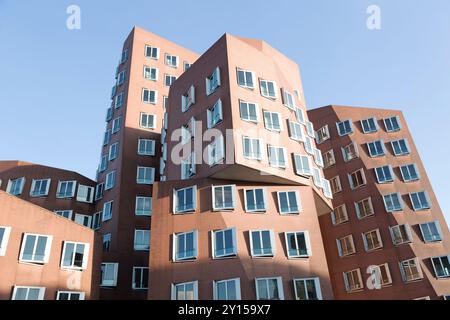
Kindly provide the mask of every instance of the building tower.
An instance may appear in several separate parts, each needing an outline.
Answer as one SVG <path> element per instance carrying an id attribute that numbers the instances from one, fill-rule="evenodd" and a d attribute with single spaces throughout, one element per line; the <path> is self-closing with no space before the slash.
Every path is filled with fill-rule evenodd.
<path id="1" fill-rule="evenodd" d="M 149 32 L 135 27 L 124 43 L 122 55 L 116 73 L 116 83 L 112 89 L 111 104 L 107 111 L 106 120 L 107 124 L 101 154 L 101 159 L 97 177 L 98 184 L 96 189 L 97 211 L 101 216 L 101 223 L 98 227 L 103 236 L 103 251 L 102 276 L 100 296 L 103 299 L 145 299 L 147 295 L 149 246 L 152 209 L 152 184 L 160 178 L 159 168 L 161 153 L 161 133 L 164 111 L 170 86 L 197 58 L 196 54 Z"/>
<path id="2" fill-rule="evenodd" d="M 149 299 L 332 299 L 332 294 L 318 217 L 331 211 L 329 182 L 322 178 L 322 156 L 315 147 L 313 126 L 307 117 L 299 70 L 297 65 L 263 41 L 243 38 L 225 34 L 209 49 L 174 83 L 170 89 L 164 148 L 164 175 L 161 182 L 155 183 L 153 196 L 154 206 L 151 238 Z"/>
<path id="3" fill-rule="evenodd" d="M 440 299 L 450 293 L 450 241 L 448 228 L 405 120 L 401 112 L 396 110 L 329 106 L 308 111 L 309 117 L 317 129 L 317 144 L 323 155 L 325 178 L 330 180 L 333 197 L 333 213 L 319 217 L 334 292 L 336 299 Z"/>

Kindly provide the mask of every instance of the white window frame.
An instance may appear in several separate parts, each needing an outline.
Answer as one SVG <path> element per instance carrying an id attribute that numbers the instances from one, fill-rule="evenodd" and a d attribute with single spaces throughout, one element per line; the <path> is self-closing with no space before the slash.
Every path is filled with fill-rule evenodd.
<path id="1" fill-rule="evenodd" d="M 400 271 L 402 276 L 403 281 L 406 283 L 417 281 L 423 279 L 423 272 L 418 258 L 416 256 L 415 258 L 407 259 L 399 262 Z M 417 268 L 418 276 L 414 278 L 408 278 L 404 268 L 404 263 L 411 262 L 409 261 L 413 261 L 414 262 L 414 266 Z"/>
<path id="2" fill-rule="evenodd" d="M 450 255 L 445 255 L 443 256 L 436 256 L 430 257 L 431 263 L 433 267 L 435 276 L 437 279 L 441 279 L 450 278 L 450 267 L 444 271 L 446 273 L 443 275 L 438 275 L 436 266 L 435 259 L 438 259 L 442 269 L 444 269 L 444 265 L 443 261 L 445 258 L 450 265 Z"/>
<path id="3" fill-rule="evenodd" d="M 241 300 L 240 278 L 235 278 L 231 279 L 217 280 L 213 281 L 213 299 L 215 300 L 219 300 L 218 287 L 219 283 L 225 283 L 225 286 L 226 292 L 225 294 L 227 298 L 223 300 L 231 300 L 233 299 L 228 299 L 228 290 L 227 283 L 233 281 L 235 284 L 236 291 L 235 294 L 235 300 Z"/>
<path id="4" fill-rule="evenodd" d="M 401 121 L 399 116 L 393 116 L 395 117 L 391 117 L 383 119 L 384 124 L 385 126 L 386 132 L 393 132 L 400 131 L 402 128 Z M 398 126 L 398 128 L 394 128 L 394 126 L 392 124 L 392 119 L 395 118 L 396 118 Z M 390 127 L 391 125 L 392 129 L 389 129 L 387 123 L 390 122 Z"/>
<path id="5" fill-rule="evenodd" d="M 139 138 L 138 141 L 138 149 L 137 151 L 138 155 L 145 156 L 155 156 L 156 148 L 156 141 L 151 139 L 147 139 Z M 143 146 L 143 150 L 141 150 L 141 146 Z M 149 149 L 148 147 L 150 146 L 150 150 L 147 149 Z"/>
<path id="6" fill-rule="evenodd" d="M 417 192 L 409 193 L 409 197 L 412 205 L 413 210 L 416 211 L 430 210 L 432 206 L 431 204 L 431 200 L 429 197 L 428 192 L 424 191 L 419 191 Z M 417 199 L 420 203 L 420 207 L 416 207 L 416 206 L 413 200 L 413 195 L 417 195 Z M 427 203 L 422 203 L 422 200 L 420 199 L 419 194 L 423 194 L 425 198 L 426 202 Z"/>
<path id="7" fill-rule="evenodd" d="M 136 183 L 138 184 L 151 185 L 154 183 L 155 179 L 155 168 L 153 167 L 148 167 L 138 166 L 137 168 Z M 144 171 L 144 178 L 140 179 L 140 172 L 143 171 Z M 150 171 L 150 179 L 145 178 Z"/>
<path id="8" fill-rule="evenodd" d="M 366 252 L 370 252 L 378 250 L 382 248 L 383 248 L 383 243 L 379 229 L 376 229 L 362 233 L 362 237 L 364 246 Z M 379 243 L 380 244 L 376 247 L 370 248 L 367 236 L 370 234 L 373 234 L 374 232 L 376 236 Z"/>
<path id="9" fill-rule="evenodd" d="M 169 74 L 164 74 L 164 86 L 166 87 L 170 87 L 173 83 L 174 82 L 177 80 L 177 77 Z"/>
<path id="10" fill-rule="evenodd" d="M 255 278 L 256 298 L 256 300 L 262 300 L 260 297 L 259 292 L 258 281 L 266 281 L 266 288 L 267 286 L 267 281 L 270 280 L 276 280 L 277 282 L 277 288 L 279 295 L 278 299 L 274 299 L 277 300 L 284 300 L 284 292 L 282 280 L 282 277 L 268 277 L 264 278 Z M 267 294 L 269 297 L 268 291 Z"/>
<path id="11" fill-rule="evenodd" d="M 178 68 L 179 62 L 179 58 L 178 56 L 167 53 L 165 53 L 164 60 L 165 65 L 166 65 L 173 68 Z M 174 65 L 173 61 L 175 57 L 175 63 Z"/>
<path id="12" fill-rule="evenodd" d="M 377 180 L 378 183 L 381 184 L 393 183 L 395 178 L 395 176 L 391 165 L 385 165 L 383 166 L 374 168 L 374 170 Z M 390 175 L 390 178 L 386 176 L 386 171 L 385 173 L 386 167 Z M 381 169 L 382 173 L 379 172 Z"/>
<path id="13" fill-rule="evenodd" d="M 72 220 L 73 212 L 73 210 L 55 210 L 54 213 L 57 214 L 57 215 L 67 219 Z M 67 215 L 67 216 L 65 215 L 66 213 Z"/>
<path id="14" fill-rule="evenodd" d="M 159 69 L 155 67 L 146 66 L 145 64 L 144 69 L 144 75 L 143 73 L 144 79 L 154 81 L 158 81 L 159 75 Z M 149 77 L 146 76 L 149 75 Z M 153 76 L 154 74 L 154 78 Z"/>
<path id="15" fill-rule="evenodd" d="M 228 229 L 215 230 L 211 231 L 211 233 L 212 255 L 213 259 L 221 259 L 225 258 L 236 257 L 238 248 L 237 243 L 236 228 L 226 228 Z M 232 253 L 217 254 L 216 242 L 217 234 L 220 233 L 224 233 L 227 232 L 231 232 L 232 237 L 233 249 L 234 249 Z"/>
<path id="16" fill-rule="evenodd" d="M 85 243 L 70 241 L 64 241 L 63 244 L 63 250 L 61 258 L 60 265 L 61 269 L 66 270 L 83 270 L 87 269 L 88 265 L 89 257 L 89 251 L 90 247 L 89 243 Z M 84 246 L 82 262 L 82 266 L 79 267 L 74 265 L 74 263 L 75 257 L 77 253 L 77 247 L 80 245 Z M 64 260 L 68 244 L 70 244 L 74 245 L 74 249 L 72 254 L 71 261 L 70 265 L 64 265 Z"/>
<path id="17" fill-rule="evenodd" d="M 274 257 L 276 253 L 275 238 L 274 231 L 270 229 L 266 229 L 268 230 L 250 230 L 249 232 L 250 246 L 250 250 L 252 258 L 263 258 Z M 260 244 L 262 249 L 269 249 L 267 248 L 263 248 L 262 233 L 265 232 L 269 232 L 270 242 L 270 252 L 268 253 L 254 253 L 253 233 L 258 233 L 259 239 Z"/>
<path id="18" fill-rule="evenodd" d="M 401 166 L 400 167 L 400 171 L 402 175 L 403 182 L 411 182 L 418 181 L 421 179 L 419 170 L 418 166 L 414 163 L 410 164 L 408 164 Z M 412 178 L 412 172 L 411 167 L 413 167 L 416 175 L 417 175 L 417 178 Z M 409 177 L 408 179 L 405 173 L 405 169 L 406 170 L 408 175 L 409 175 Z"/>
<path id="19" fill-rule="evenodd" d="M 336 185 L 336 189 L 331 188 L 332 195 L 337 193 L 342 192 L 342 185 L 339 174 L 329 180 L 331 186 Z M 336 181 L 336 183 L 332 183 L 332 181 Z"/>
<path id="20" fill-rule="evenodd" d="M 260 188 L 243 189 L 244 195 L 244 199 L 245 211 L 249 213 L 266 212 L 267 208 L 267 193 L 266 188 L 262 187 L 258 187 Z M 258 209 L 256 203 L 256 190 L 262 190 L 263 200 L 264 204 L 264 207 Z M 250 192 L 252 197 L 253 197 L 255 204 L 255 209 L 249 209 L 248 204 L 249 204 L 248 197 L 248 192 Z"/>
<path id="21" fill-rule="evenodd" d="M 85 292 L 67 291 L 62 291 L 58 290 L 56 300 L 61 300 L 60 298 L 62 294 L 66 294 L 68 295 L 68 299 L 66 300 L 75 300 L 70 298 L 72 297 L 70 296 L 75 295 L 79 295 L 79 301 L 84 300 L 85 300 Z"/>
<path id="22" fill-rule="evenodd" d="M 82 202 L 89 203 L 93 203 L 94 198 L 95 188 L 93 187 L 80 184 L 78 186 L 77 197 L 77 201 Z"/>
<path id="23" fill-rule="evenodd" d="M 106 174 L 105 183 L 105 191 L 112 189 L 115 187 L 116 179 L 116 171 L 114 170 Z"/>
<path id="24" fill-rule="evenodd" d="M 197 187 L 195 184 L 194 186 L 190 186 L 185 188 L 177 189 L 173 188 L 173 213 L 175 214 L 179 214 L 191 212 L 195 212 L 197 207 Z M 178 192 L 184 192 L 188 189 L 192 189 L 193 199 L 192 208 L 188 208 L 181 210 L 177 210 L 178 205 L 177 207 L 178 197 Z"/>
<path id="25" fill-rule="evenodd" d="M 374 117 L 370 118 L 364 119 L 360 121 L 361 123 L 362 132 L 365 134 L 368 134 L 377 132 L 379 128 L 378 125 L 377 119 Z M 371 128 L 370 123 L 370 121 L 373 121 L 375 128 Z M 366 131 L 365 124 L 364 126 L 365 122 L 369 128 Z"/>
<path id="26" fill-rule="evenodd" d="M 284 232 L 286 248 L 287 255 L 288 259 L 308 258 L 312 256 L 312 251 L 310 238 L 309 233 L 308 231 L 290 231 L 288 232 Z M 294 234 L 295 238 L 295 244 L 296 248 L 293 248 L 298 252 L 300 248 L 299 249 L 299 245 L 297 237 L 298 234 L 303 234 L 305 242 L 306 248 L 306 254 L 296 254 L 292 255 L 290 252 L 289 248 L 290 248 L 288 237 L 288 236 L 292 234 Z"/>
<path id="27" fill-rule="evenodd" d="M 60 181 L 58 182 L 57 193 L 57 198 L 60 199 L 73 198 L 75 195 L 75 193 L 77 182 L 76 180 L 68 180 L 66 181 Z M 66 193 L 63 195 L 61 195 L 61 189 L 63 184 L 67 183 L 72 183 L 72 189 L 70 194 L 66 195 L 68 193 Z"/>
<path id="28" fill-rule="evenodd" d="M 151 104 L 156 105 L 158 101 L 158 91 L 156 90 L 152 90 L 147 88 L 143 88 L 142 91 L 142 96 L 141 101 L 146 104 Z M 151 97 L 153 93 L 153 95 L 154 99 L 152 101 Z M 148 99 L 146 100 L 145 98 L 146 94 Z"/>
<path id="29" fill-rule="evenodd" d="M 145 45 L 145 49 L 144 54 L 145 57 L 150 58 L 155 60 L 159 60 L 160 48 L 148 45 Z M 147 54 L 149 50 L 150 49 L 151 54 L 150 56 L 148 55 Z M 155 52 L 156 54 L 156 55 L 154 54 Z"/>
<path id="30" fill-rule="evenodd" d="M 211 108 L 207 109 L 207 127 L 208 129 L 213 128 L 223 121 L 223 115 L 222 102 L 220 98 L 216 101 L 216 102 Z"/>
<path id="31" fill-rule="evenodd" d="M 239 100 L 239 108 L 240 116 L 241 120 L 248 122 L 255 123 L 259 123 L 260 119 L 259 107 L 257 103 L 250 102 L 242 100 Z M 252 119 L 250 115 L 251 114 L 250 110 L 251 105 L 255 110 L 256 119 Z M 245 118 L 241 109 L 245 108 L 247 112 L 247 119 L 246 116 Z"/>
<path id="32" fill-rule="evenodd" d="M 144 270 L 147 270 L 147 280 L 149 277 L 149 268 L 147 267 L 139 267 L 133 266 L 132 283 L 132 289 L 135 290 L 147 290 L 148 288 L 148 282 L 144 282 Z M 139 281 L 137 281 L 136 276 L 136 270 L 140 270 L 140 277 Z M 140 286 L 136 286 L 139 282 Z"/>
<path id="33" fill-rule="evenodd" d="M 150 251 L 150 246 L 151 230 L 137 229 L 135 229 L 134 236 L 134 246 L 133 244 L 134 251 Z M 145 239 L 147 235 L 148 233 L 148 244 L 146 243 L 137 243 L 137 241 L 138 237 L 142 237 Z"/>
<path id="34" fill-rule="evenodd" d="M 281 88 L 282 98 L 283 105 L 292 110 L 295 110 L 296 106 L 295 104 L 294 97 L 290 92 L 283 88 Z"/>
<path id="35" fill-rule="evenodd" d="M 2 238 L 0 238 L 0 256 L 5 256 L 6 254 L 8 244 L 12 228 L 10 227 L 4 226 L 0 226 L 0 229 L 4 229 Z"/>
<path id="36" fill-rule="evenodd" d="M 16 300 L 17 292 L 20 289 L 27 289 L 26 298 L 25 300 L 29 300 L 28 298 L 30 289 L 37 289 L 39 290 L 38 299 L 36 300 L 44 300 L 45 292 L 46 288 L 44 287 L 23 286 L 22 286 L 14 286 L 14 287 L 11 300 Z"/>
<path id="37" fill-rule="evenodd" d="M 210 143 L 207 147 L 208 157 L 208 163 L 210 167 L 214 166 L 218 164 L 222 164 L 224 159 L 225 159 L 225 146 L 223 134 L 218 137 L 216 137 L 214 141 Z"/>
<path id="38" fill-rule="evenodd" d="M 113 211 L 113 206 L 114 202 L 112 201 L 108 201 L 103 204 L 102 217 L 102 222 L 108 221 L 108 220 L 112 219 Z M 110 208 L 108 212 L 104 209 L 109 207 Z"/>
<path id="39" fill-rule="evenodd" d="M 347 119 L 342 121 L 336 122 L 337 132 L 340 137 L 341 137 L 352 134 L 354 132 L 352 120 L 351 119 Z M 344 129 L 345 127 L 345 123 L 346 123 L 348 122 L 350 127 L 350 131 L 348 131 L 342 132 L 339 127 L 340 124 L 344 124 Z"/>
<path id="40" fill-rule="evenodd" d="M 323 157 L 324 167 L 325 169 L 330 167 L 336 164 L 336 158 L 334 154 L 334 150 L 332 149 L 331 149 L 324 153 L 323 152 L 322 159 Z"/>
<path id="41" fill-rule="evenodd" d="M 212 205 L 213 211 L 223 211 L 234 210 L 236 206 L 236 185 L 213 185 L 211 186 L 212 194 Z M 231 206 L 226 206 L 225 204 L 229 202 L 224 201 L 223 206 L 219 207 L 216 205 L 216 201 L 215 190 L 218 189 L 222 189 L 222 196 L 225 201 L 225 188 L 231 188 L 232 192 L 231 193 Z"/>
<path id="42" fill-rule="evenodd" d="M 182 112 L 185 112 L 190 109 L 191 106 L 195 104 L 196 101 L 195 96 L 195 86 L 193 85 L 191 85 L 187 91 L 181 96 L 181 102 Z"/>
<path id="43" fill-rule="evenodd" d="M 33 197 L 43 197 L 48 196 L 49 192 L 50 185 L 51 183 L 51 179 L 49 178 L 45 179 L 33 179 L 32 182 L 30 190 L 30 196 Z M 39 189 L 41 189 L 41 185 L 43 181 L 46 181 L 46 186 L 44 192 L 35 192 L 36 186 L 38 183 L 39 185 Z"/>
<path id="44" fill-rule="evenodd" d="M 101 265 L 102 269 L 104 267 L 109 268 L 107 267 L 111 267 L 115 268 L 113 270 L 114 277 L 111 279 L 109 279 L 105 280 L 103 276 L 104 274 L 105 273 L 101 272 L 101 282 L 100 286 L 103 287 L 116 287 L 117 285 L 117 279 L 118 273 L 119 263 L 103 262 Z"/>
<path id="45" fill-rule="evenodd" d="M 282 215 L 290 215 L 292 214 L 297 215 L 301 213 L 302 211 L 302 206 L 301 202 L 300 193 L 298 190 L 287 190 L 285 191 L 278 191 L 277 193 L 278 205 L 279 213 Z M 286 197 L 288 204 L 288 211 L 282 211 L 280 194 L 283 194 L 281 193 L 286 193 Z M 289 193 L 293 193 L 291 192 L 295 193 L 296 200 L 297 204 L 297 210 L 292 209 L 289 198 Z"/>
<path id="46" fill-rule="evenodd" d="M 264 110 L 263 113 L 263 115 L 265 127 L 267 130 L 275 132 L 279 132 L 283 131 L 282 118 L 280 113 L 272 111 Z M 280 128 L 276 128 L 274 125 L 274 117 L 278 119 L 279 127 Z M 270 121 L 269 123 L 266 117 L 266 116 L 267 114 L 270 119 Z"/>
<path id="47" fill-rule="evenodd" d="M 374 140 L 376 141 L 369 142 L 367 143 L 367 147 L 369 155 L 372 158 L 381 157 L 386 155 L 386 151 L 384 141 L 382 140 Z M 372 144 L 375 150 L 376 148 L 377 153 L 376 154 L 372 153 L 372 151 L 370 147 Z M 380 144 L 382 153 L 379 153 L 379 151 L 377 147 L 377 143 L 379 143 Z"/>
<path id="48" fill-rule="evenodd" d="M 262 139 L 258 138 L 254 138 L 247 136 L 242 136 L 242 147 L 243 155 L 246 159 L 255 160 L 261 161 L 264 158 L 263 153 L 264 144 Z M 248 155 L 246 155 L 245 150 L 245 141 L 249 139 L 249 143 L 250 151 Z M 255 148 L 254 143 L 256 140 L 258 145 L 259 145 L 259 149 L 260 153 L 259 154 L 255 152 L 257 150 L 252 150 Z"/>
<path id="49" fill-rule="evenodd" d="M 112 161 L 116 159 L 117 159 L 119 151 L 119 142 L 118 142 L 111 144 L 109 148 L 108 157 L 108 161 Z"/>
<path id="50" fill-rule="evenodd" d="M 111 134 L 114 134 L 120 131 L 122 124 L 122 117 L 120 116 L 118 117 L 117 117 L 113 120 L 112 125 Z"/>
<path id="51" fill-rule="evenodd" d="M 342 154 L 344 161 L 345 162 L 349 162 L 360 157 L 358 145 L 354 142 L 351 143 L 341 148 Z M 352 145 L 354 149 L 354 153 L 349 152 L 349 149 Z"/>
<path id="52" fill-rule="evenodd" d="M 316 143 L 319 144 L 323 143 L 325 141 L 330 139 L 330 134 L 328 125 L 325 125 L 316 131 L 315 135 L 316 139 Z"/>
<path id="53" fill-rule="evenodd" d="M 88 215 L 80 214 L 76 213 L 75 215 L 74 222 L 78 224 L 86 227 L 91 228 L 91 226 L 92 216 Z"/>
<path id="54" fill-rule="evenodd" d="M 350 271 L 343 272 L 344 284 L 345 288 L 347 293 L 350 293 L 363 290 L 364 288 L 364 283 L 361 274 L 360 268 L 356 268 L 358 269 L 348 270 Z M 355 272 L 356 271 L 358 283 L 360 285 L 353 287 L 355 288 L 350 287 L 349 278 L 348 278 L 350 273 L 351 274 L 353 278 L 353 272 Z M 353 279 L 353 280 L 356 284 L 355 280 L 357 279 Z"/>
<path id="55" fill-rule="evenodd" d="M 355 201 L 354 206 L 355 204 L 355 211 L 358 218 L 360 220 L 374 215 L 375 213 L 371 197 L 370 197 Z M 370 209 L 370 214 L 363 213 L 358 205 L 361 204 L 368 199 L 368 201 Z"/>
<path id="56" fill-rule="evenodd" d="M 197 260 L 198 258 L 198 230 L 192 230 L 186 232 L 174 233 L 172 236 L 173 241 L 172 242 L 172 261 L 175 262 L 180 262 Z M 185 236 L 191 233 L 193 234 L 193 255 L 189 256 L 177 257 L 178 241 L 178 237 L 183 236 Z"/>
<path id="57" fill-rule="evenodd" d="M 242 68 L 237 68 L 236 75 L 237 82 L 239 86 L 244 88 L 251 89 L 253 90 L 255 87 L 255 76 L 254 72 L 248 70 L 240 69 Z M 240 83 L 239 80 L 239 72 L 243 72 L 245 80 L 244 80 L 245 82 L 244 83 Z M 250 74 L 250 78 L 252 82 L 250 86 L 248 79 L 248 73 Z"/>
<path id="58" fill-rule="evenodd" d="M 267 144 L 269 165 L 272 167 L 278 168 L 285 169 L 288 167 L 288 163 L 287 154 L 286 148 L 277 146 L 269 145 L 268 146 Z M 281 151 L 282 156 L 283 154 L 283 159 L 280 159 L 280 149 Z"/>
<path id="59" fill-rule="evenodd" d="M 434 220 L 436 221 L 430 221 L 419 224 L 420 229 L 423 241 L 426 243 L 430 243 L 442 241 L 443 239 L 443 235 L 442 230 L 440 226 L 440 224 L 438 220 Z M 437 232 L 437 235 L 432 234 L 430 226 L 433 223 Z M 431 239 L 427 239 L 425 236 L 425 228 L 427 228 L 429 233 L 432 237 Z"/>
<path id="60" fill-rule="evenodd" d="M 206 93 L 207 96 L 211 95 L 213 93 L 221 86 L 221 82 L 220 67 L 216 67 L 212 73 L 205 79 Z M 215 78 L 216 82 L 214 84 L 213 81 Z"/>
<path id="61" fill-rule="evenodd" d="M 334 209 L 330 214 L 332 222 L 332 223 L 334 226 L 339 225 L 345 223 L 349 221 L 349 218 L 345 202 L 344 204 L 338 206 L 334 208 Z M 342 212 L 345 217 L 343 220 L 338 220 L 336 214 L 336 210 L 340 208 L 343 208 Z"/>
<path id="62" fill-rule="evenodd" d="M 401 139 L 399 139 L 397 140 L 391 141 L 391 147 L 395 156 L 403 156 L 408 155 L 411 153 L 411 149 L 409 145 L 408 140 L 405 138 Z M 394 145 L 397 144 L 399 148 L 400 146 L 400 141 L 404 141 L 406 149 L 406 151 L 396 152 Z"/>
<path id="63" fill-rule="evenodd" d="M 138 216 L 152 216 L 152 206 L 153 204 L 152 197 L 150 197 L 136 196 L 135 209 L 135 215 Z M 146 201 L 150 201 L 150 210 L 148 211 L 144 210 L 145 208 L 145 203 Z M 144 209 L 138 209 L 139 206 L 138 205 L 140 201 L 140 200 L 144 201 Z"/>
<path id="64" fill-rule="evenodd" d="M 312 163 L 311 159 L 308 155 L 298 154 L 294 154 L 295 169 L 295 173 L 298 175 L 303 176 L 308 178 L 308 177 L 312 176 Z"/>
<path id="65" fill-rule="evenodd" d="M 259 80 L 260 90 L 261 96 L 272 100 L 276 100 L 278 97 L 277 91 L 278 91 L 276 82 L 274 81 L 264 79 L 260 78 Z M 269 83 L 271 83 L 274 91 L 272 96 L 270 93 L 269 86 Z M 262 88 L 266 87 L 265 88 L 265 89 Z M 266 90 L 267 92 L 267 93 L 265 92 Z"/>
<path id="66" fill-rule="evenodd" d="M 24 233 L 23 235 L 20 253 L 19 257 L 19 261 L 21 262 L 33 264 L 45 264 L 49 262 L 50 256 L 53 237 L 52 235 L 48 235 L 28 233 Z M 44 237 L 47 238 L 46 243 L 46 245 L 44 251 L 44 256 L 42 261 L 36 259 L 36 245 L 37 241 L 40 237 Z M 27 238 L 31 236 L 37 237 L 36 238 L 33 247 L 33 249 L 32 258 L 26 260 L 23 256 L 27 239 Z"/>
<path id="67" fill-rule="evenodd" d="M 176 295 L 177 291 L 177 287 L 180 286 L 186 287 L 186 285 L 191 285 L 192 283 L 193 289 L 193 300 L 198 300 L 198 281 L 189 281 L 191 282 L 177 283 L 172 283 L 171 288 L 171 300 L 178 300 Z M 186 294 L 185 292 L 184 295 Z M 183 299 L 186 300 L 188 299 Z"/>
<path id="68" fill-rule="evenodd" d="M 313 281 L 316 291 L 317 300 L 323 300 L 322 295 L 319 277 L 314 277 L 310 278 L 297 278 L 293 279 L 293 282 L 295 297 L 296 300 L 300 300 L 299 294 L 296 283 L 299 282 L 304 282 L 305 284 L 304 285 L 305 291 L 304 293 L 307 298 L 306 300 L 311 300 L 308 295 L 307 287 L 306 285 L 306 281 Z"/>
<path id="69" fill-rule="evenodd" d="M 292 121 L 289 120 L 289 131 L 290 137 L 291 139 L 296 141 L 303 142 L 305 141 L 305 137 L 303 131 L 302 126 L 300 123 Z"/>
<path id="70" fill-rule="evenodd" d="M 351 256 L 355 254 L 356 254 L 356 249 L 352 233 L 347 235 L 336 239 L 336 241 L 338 252 L 339 257 L 344 257 Z M 351 242 L 351 247 L 352 251 L 348 250 L 350 249 L 346 244 L 346 248 L 343 248 L 342 243 L 346 243 L 345 240 L 345 239 L 349 239 L 350 244 Z"/>
<path id="71" fill-rule="evenodd" d="M 364 186 L 367 184 L 367 180 L 365 174 L 364 169 L 361 168 L 349 174 L 348 175 L 349 184 L 351 189 L 354 190 L 355 190 Z M 353 173 L 354 174 L 358 172 L 361 172 L 361 176 L 363 181 L 362 182 L 362 183 L 356 186 L 354 185 L 352 177 Z"/>
<path id="72" fill-rule="evenodd" d="M 405 244 L 411 243 L 413 240 L 410 225 L 406 223 L 404 224 L 400 224 L 393 226 L 389 226 L 389 229 L 391 237 L 392 242 L 394 246 L 399 246 Z M 395 235 L 395 231 L 393 230 L 397 230 L 397 234 L 398 232 L 402 237 L 401 242 L 396 240 L 398 240 Z M 404 229 L 404 231 L 407 238 L 405 239 L 404 240 L 401 230 L 402 226 Z"/>

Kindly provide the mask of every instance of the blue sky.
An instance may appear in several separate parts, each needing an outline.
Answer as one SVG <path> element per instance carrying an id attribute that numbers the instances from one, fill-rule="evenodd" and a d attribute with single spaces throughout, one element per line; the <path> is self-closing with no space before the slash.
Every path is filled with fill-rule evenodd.
<path id="1" fill-rule="evenodd" d="M 450 97 L 450 0 L 413 1 L 409 0 L 305 0 L 251 1 L 233 0 L 225 2 L 212 0 L 132 1 L 66 1 L 60 0 L 35 2 L 12 0 L 0 0 L 0 71 L 1 122 L 0 131 L 0 159 L 18 159 L 71 169 L 93 178 L 99 160 L 105 113 L 123 41 L 134 25 L 138 25 L 200 53 L 206 49 L 225 32 L 265 40 L 300 64 L 308 107 L 316 107 L 331 104 L 396 108 L 403 110 L 429 176 L 448 221 L 450 217 L 450 198 L 447 190 L 450 178 L 447 162 L 450 157 L 449 139 Z M 66 25 L 66 9 L 71 3 L 81 7 L 81 30 L 67 30 Z M 366 26 L 368 5 L 378 5 L 381 10 L 381 30 L 369 31 Z"/>

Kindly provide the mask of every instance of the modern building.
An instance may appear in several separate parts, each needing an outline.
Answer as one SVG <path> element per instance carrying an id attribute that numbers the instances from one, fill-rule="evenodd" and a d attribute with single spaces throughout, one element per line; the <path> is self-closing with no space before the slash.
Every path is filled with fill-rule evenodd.
<path id="1" fill-rule="evenodd" d="M 101 244 L 99 236 L 91 229 L 73 222 L 48 210 L 0 190 L 0 300 L 73 300 L 98 299 L 100 275 L 99 265 L 102 257 L 97 254 L 101 251 Z"/>
<path id="2" fill-rule="evenodd" d="M 263 41 L 225 34 L 201 55 L 135 26 L 123 46 L 106 115 L 106 125 L 95 182 L 74 172 L 20 161 L 0 161 L 0 299 L 300 299 L 440 299 L 450 296 L 450 244 L 448 228 L 401 111 L 333 106 L 307 111 L 298 65 Z"/>
<path id="3" fill-rule="evenodd" d="M 315 147 L 314 130 L 307 117 L 300 75 L 297 65 L 263 41 L 243 38 L 225 34 L 192 65 L 171 87 L 164 136 L 165 161 L 163 181 L 154 183 L 150 265 L 149 299 L 333 299 L 318 217 L 329 214 L 331 193 L 328 181 L 323 179 L 321 154 Z"/>
<path id="4" fill-rule="evenodd" d="M 317 130 L 317 144 L 323 155 L 325 178 L 330 179 L 333 196 L 333 213 L 319 217 L 335 299 L 440 299 L 450 293 L 450 233 L 402 112 L 397 110 L 328 106 L 308 111 L 308 115 Z"/>
<path id="5" fill-rule="evenodd" d="M 125 41 L 120 61 L 116 71 L 116 78 L 111 97 L 111 102 L 106 115 L 106 127 L 97 178 L 96 203 L 96 212 L 102 212 L 101 229 L 103 236 L 103 263 L 101 267 L 103 276 L 100 293 L 101 299 L 146 299 L 148 283 L 148 266 L 150 243 L 150 233 L 152 210 L 152 184 L 160 178 L 161 138 L 162 124 L 170 86 L 196 59 L 198 55 L 169 41 L 144 30 L 135 27 Z"/>

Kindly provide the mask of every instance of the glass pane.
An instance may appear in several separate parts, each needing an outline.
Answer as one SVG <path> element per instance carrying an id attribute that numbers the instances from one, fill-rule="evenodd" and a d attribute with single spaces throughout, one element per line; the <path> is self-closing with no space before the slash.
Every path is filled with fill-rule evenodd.
<path id="1" fill-rule="evenodd" d="M 237 299 L 236 290 L 236 282 L 233 280 L 229 281 L 227 281 L 227 299 L 230 300 L 235 300 Z"/>
<path id="2" fill-rule="evenodd" d="M 256 231 L 251 233 L 252 240 L 253 252 L 255 255 L 259 255 L 262 254 L 262 249 L 261 244 L 260 233 Z"/>
<path id="3" fill-rule="evenodd" d="M 33 253 L 34 245 L 36 241 L 36 236 L 32 235 L 28 235 L 26 238 L 26 240 L 23 252 L 22 259 L 27 260 L 33 260 Z"/>
<path id="4" fill-rule="evenodd" d="M 227 300 L 227 294 L 226 290 L 227 290 L 226 286 L 226 282 L 218 282 L 216 285 L 216 289 L 217 299 L 220 300 Z"/>
<path id="5" fill-rule="evenodd" d="M 297 295 L 297 300 L 307 300 L 308 298 L 307 293 L 306 295 L 306 290 L 305 281 L 301 280 L 299 280 L 295 282 L 296 289 Z"/>
<path id="6" fill-rule="evenodd" d="M 65 252 L 63 260 L 63 266 L 66 267 L 71 267 L 72 265 L 72 258 L 74 250 L 74 244 L 72 243 L 66 243 L 65 248 Z"/>
<path id="7" fill-rule="evenodd" d="M 74 260 L 74 266 L 79 268 L 83 267 L 83 261 L 85 245 L 83 244 L 78 244 L 76 247 L 75 255 Z"/>

